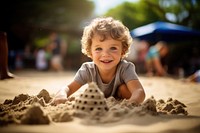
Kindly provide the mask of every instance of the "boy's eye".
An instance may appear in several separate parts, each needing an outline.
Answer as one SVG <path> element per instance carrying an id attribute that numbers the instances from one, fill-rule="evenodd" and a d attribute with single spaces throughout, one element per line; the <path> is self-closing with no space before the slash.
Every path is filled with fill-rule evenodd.
<path id="1" fill-rule="evenodd" d="M 103 49 L 101 48 L 96 48 L 95 51 L 101 51 Z"/>
<path id="2" fill-rule="evenodd" d="M 117 48 L 116 47 L 112 47 L 109 49 L 113 50 L 117 50 Z"/>

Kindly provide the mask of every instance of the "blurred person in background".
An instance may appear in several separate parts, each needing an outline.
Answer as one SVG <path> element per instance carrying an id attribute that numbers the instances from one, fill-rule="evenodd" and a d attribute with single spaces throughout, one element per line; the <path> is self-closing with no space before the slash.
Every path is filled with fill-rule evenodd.
<path id="1" fill-rule="evenodd" d="M 66 49 L 66 43 L 60 38 L 56 32 L 52 32 L 49 37 L 50 39 L 50 46 L 52 50 L 51 53 L 52 51 L 52 57 L 50 61 L 50 69 L 53 70 L 58 71 L 62 71 L 63 69 L 63 55 L 65 55 Z"/>
<path id="2" fill-rule="evenodd" d="M 166 57 L 167 53 L 168 55 L 169 49 L 166 42 L 162 41 L 160 41 L 158 42 L 154 45 L 150 47 L 146 55 L 145 60 L 146 64 L 147 76 L 155 76 L 153 75 L 160 76 L 166 76 L 167 74 L 166 69 L 163 65 L 161 61 L 161 57 L 162 58 Z"/>
<path id="3" fill-rule="evenodd" d="M 149 44 L 150 45 L 147 41 L 143 40 L 137 40 L 135 39 L 133 43 L 134 44 L 130 46 L 130 51 L 127 58 L 125 59 L 127 60 L 135 63 L 136 67 L 137 67 L 136 72 L 142 74 L 140 73 L 145 73 L 146 71 L 145 62 L 145 58 L 149 48 Z"/>
<path id="4" fill-rule="evenodd" d="M 48 60 L 47 60 L 45 48 L 41 48 L 37 51 L 36 56 L 36 66 L 37 70 L 39 70 L 43 71 L 48 69 Z"/>
<path id="5" fill-rule="evenodd" d="M 13 74 L 9 72 L 8 67 L 8 49 L 7 38 L 7 34 L 4 32 L 0 31 L 0 78 L 1 80 L 6 79 L 13 78 L 14 76 Z"/>
<path id="6" fill-rule="evenodd" d="M 149 43 L 147 41 L 143 40 L 139 42 L 138 50 L 137 55 L 137 60 L 136 61 L 139 74 L 140 73 L 145 73 L 146 68 L 145 65 L 145 58 L 149 48 Z"/>

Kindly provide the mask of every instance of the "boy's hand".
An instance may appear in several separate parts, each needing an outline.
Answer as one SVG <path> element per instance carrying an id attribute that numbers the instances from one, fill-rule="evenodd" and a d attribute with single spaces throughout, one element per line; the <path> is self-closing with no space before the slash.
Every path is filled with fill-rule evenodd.
<path id="1" fill-rule="evenodd" d="M 67 86 L 66 88 L 62 88 L 57 92 L 56 96 L 55 96 L 50 104 L 51 105 L 55 105 L 59 104 L 64 103 L 68 100 L 67 98 L 67 94 L 69 90 L 69 89 Z"/>
<path id="2" fill-rule="evenodd" d="M 145 98 L 145 94 L 143 90 L 141 89 L 139 89 L 133 93 L 132 94 L 130 98 L 128 99 L 130 103 L 135 103 L 133 104 L 138 105 L 143 102 Z"/>
<path id="3" fill-rule="evenodd" d="M 54 106 L 62 103 L 63 103 L 63 104 L 69 99 L 65 98 L 54 98 L 52 102 L 49 104 Z"/>
<path id="4" fill-rule="evenodd" d="M 134 105 L 139 105 L 139 103 L 134 99 L 130 98 L 129 100 L 128 98 L 129 103 L 133 104 Z"/>

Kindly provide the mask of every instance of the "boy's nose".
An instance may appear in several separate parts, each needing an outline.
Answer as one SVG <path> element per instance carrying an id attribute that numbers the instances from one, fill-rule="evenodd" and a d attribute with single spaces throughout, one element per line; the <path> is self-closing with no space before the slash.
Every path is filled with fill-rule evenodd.
<path id="1" fill-rule="evenodd" d="M 105 56 L 109 56 L 109 50 L 104 50 L 102 55 Z"/>

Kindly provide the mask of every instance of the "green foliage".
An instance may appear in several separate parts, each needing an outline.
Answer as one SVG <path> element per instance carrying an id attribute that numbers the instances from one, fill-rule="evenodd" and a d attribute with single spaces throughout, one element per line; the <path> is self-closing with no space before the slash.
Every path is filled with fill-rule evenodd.
<path id="1" fill-rule="evenodd" d="M 174 23 L 175 23 L 191 27 L 191 28 L 198 29 L 200 30 L 200 24 L 199 26 L 200 20 L 200 14 L 199 16 L 200 8 L 200 1 L 198 0 L 160 0 L 160 6 L 164 9 L 166 13 L 170 13 L 174 15 L 175 17 Z"/>
<path id="2" fill-rule="evenodd" d="M 200 1 L 198 0 L 140 0 L 140 1 L 133 3 L 129 2 L 125 2 L 115 8 L 109 10 L 105 15 L 106 16 L 111 16 L 122 21 L 129 29 L 133 29 L 137 27 L 157 21 L 167 21 L 187 26 L 198 29 L 200 29 L 200 24 L 199 26 L 200 20 L 200 14 L 199 16 L 200 8 Z M 168 17 L 167 15 L 170 15 L 170 17 L 174 17 L 173 19 Z"/>
<path id="3" fill-rule="evenodd" d="M 46 38 L 38 38 L 34 40 L 35 47 L 37 48 L 41 48 L 47 46 L 49 42 L 49 40 L 46 36 Z"/>
<path id="4" fill-rule="evenodd" d="M 149 6 L 148 3 L 149 1 L 142 0 L 136 3 L 126 2 L 125 2 L 117 7 L 110 10 L 106 13 L 106 16 L 111 16 L 122 21 L 129 29 L 132 29 L 140 26 L 143 25 L 156 21 L 161 20 L 165 20 L 165 19 L 161 13 L 158 10 L 156 6 L 153 9 L 152 7 L 154 6 Z M 156 3 L 150 3 L 153 5 Z"/>

